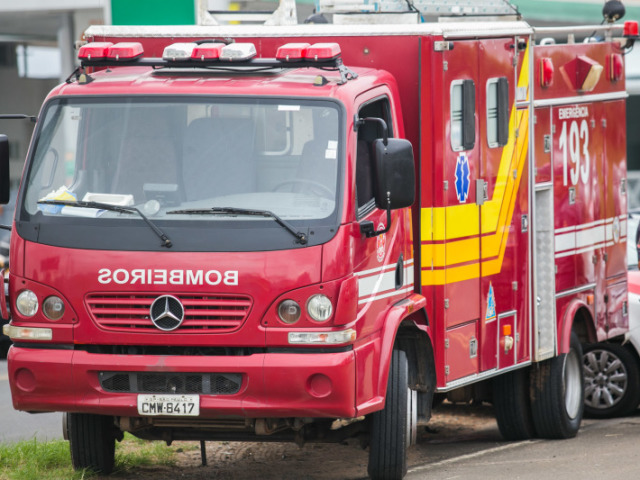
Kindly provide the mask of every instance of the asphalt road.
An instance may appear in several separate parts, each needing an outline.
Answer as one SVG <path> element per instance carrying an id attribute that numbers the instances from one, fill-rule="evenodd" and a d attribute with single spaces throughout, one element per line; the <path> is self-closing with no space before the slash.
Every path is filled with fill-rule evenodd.
<path id="1" fill-rule="evenodd" d="M 432 479 L 491 479 L 504 478 L 528 480 L 554 478 L 565 480 L 582 480 L 586 479 L 613 480 L 638 478 L 640 458 L 640 413 L 630 417 L 604 420 L 585 419 L 576 439 L 566 440 L 536 440 L 516 442 L 497 441 L 493 438 L 472 438 L 461 439 L 461 444 L 466 444 L 467 453 L 455 453 L 456 447 L 450 449 L 453 455 L 411 466 L 405 480 Z M 417 445 L 418 450 L 427 445 Z"/>
<path id="2" fill-rule="evenodd" d="M 34 438 L 41 440 L 62 439 L 62 413 L 30 414 L 23 412 L 18 412 L 13 409 L 9 384 L 7 374 L 7 361 L 3 359 L 0 363 L 0 442 L 13 442 L 21 440 L 26 440 Z"/>
<path id="3" fill-rule="evenodd" d="M 436 410 L 428 428 L 420 432 L 418 444 L 411 448 L 409 454 L 409 470 L 405 480 L 442 479 L 512 479 L 537 480 L 551 478 L 566 480 L 639 478 L 640 473 L 640 409 L 635 415 L 618 419 L 601 420 L 585 419 L 577 437 L 569 440 L 535 440 L 519 442 L 507 442 L 502 439 L 495 423 L 491 405 L 459 406 L 446 403 Z M 309 479 L 365 479 L 368 452 L 355 445 L 308 445 L 300 450 L 292 444 L 256 444 L 250 445 L 224 442 L 209 442 L 212 465 L 204 469 L 199 466 L 199 457 L 181 466 L 180 470 L 185 478 L 208 478 L 212 468 L 224 478 L 255 478 L 254 473 L 246 471 L 251 463 L 257 463 L 261 471 L 273 473 L 263 478 L 276 479 L 302 478 Z M 7 377 L 6 361 L 0 361 L 0 442 L 10 442 L 32 438 L 45 439 L 61 438 L 61 413 L 31 415 L 13 410 Z M 142 467 L 133 477 L 148 473 L 155 478 L 174 478 L 175 468 L 162 471 L 150 466 L 148 471 Z M 247 448 L 255 450 L 247 457 Z M 246 461 L 255 456 L 255 462 Z"/>

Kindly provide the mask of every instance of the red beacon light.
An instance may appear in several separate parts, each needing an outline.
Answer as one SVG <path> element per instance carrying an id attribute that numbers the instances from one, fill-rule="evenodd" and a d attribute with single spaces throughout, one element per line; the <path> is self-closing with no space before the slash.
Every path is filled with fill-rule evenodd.
<path id="1" fill-rule="evenodd" d="M 308 43 L 289 43 L 279 47 L 277 50 L 276 57 L 277 60 L 285 62 L 292 62 L 304 60 L 306 56 L 307 50 L 311 45 Z"/>
<path id="2" fill-rule="evenodd" d="M 607 62 L 608 77 L 611 82 L 615 82 L 620 80 L 622 78 L 624 70 L 624 64 L 622 55 L 618 53 L 615 53 L 608 55 Z"/>
<path id="3" fill-rule="evenodd" d="M 223 43 L 209 43 L 205 44 L 196 45 L 191 54 L 191 59 L 204 61 L 211 60 L 215 60 L 219 59 L 222 51 L 222 48 L 226 45 Z"/>
<path id="4" fill-rule="evenodd" d="M 551 58 L 545 57 L 539 60 L 539 82 L 541 87 L 545 88 L 551 86 L 553 82 L 554 72 L 554 66 Z"/>
<path id="5" fill-rule="evenodd" d="M 327 61 L 335 59 L 341 55 L 341 51 L 340 47 L 338 43 L 316 43 L 307 48 L 305 58 L 312 61 Z"/>
<path id="6" fill-rule="evenodd" d="M 107 58 L 118 61 L 125 60 L 132 60 L 137 58 L 143 55 L 144 51 L 142 44 L 138 42 L 120 42 L 115 44 L 108 48 L 107 54 Z"/>
<path id="7" fill-rule="evenodd" d="M 639 29 L 638 22 L 636 21 L 626 21 L 624 22 L 623 31 L 623 36 L 626 37 L 638 37 L 639 33 Z"/>
<path id="8" fill-rule="evenodd" d="M 103 59 L 107 57 L 108 49 L 114 44 L 110 42 L 91 42 L 93 43 L 88 43 L 80 47 L 78 51 L 78 58 L 81 60 L 98 60 Z"/>

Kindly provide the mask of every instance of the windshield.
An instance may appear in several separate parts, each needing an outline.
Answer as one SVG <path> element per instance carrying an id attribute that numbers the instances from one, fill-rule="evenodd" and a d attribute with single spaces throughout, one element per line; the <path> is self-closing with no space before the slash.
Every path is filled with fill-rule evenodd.
<path id="1" fill-rule="evenodd" d="M 336 103 L 322 100 L 274 100 L 262 98 L 227 99 L 195 97 L 163 97 L 134 99 L 97 97 L 57 99 L 50 103 L 43 115 L 23 194 L 22 210 L 31 221 L 39 218 L 45 222 L 74 218 L 74 222 L 131 218 L 131 214 L 121 210 L 91 208 L 51 203 L 56 200 L 88 202 L 135 207 L 152 221 L 164 225 L 222 222 L 248 222 L 273 223 L 272 217 L 231 213 L 211 215 L 208 209 L 223 208 L 268 211 L 286 222 L 294 222 L 298 227 L 337 222 L 338 163 L 341 156 L 340 109 Z"/>

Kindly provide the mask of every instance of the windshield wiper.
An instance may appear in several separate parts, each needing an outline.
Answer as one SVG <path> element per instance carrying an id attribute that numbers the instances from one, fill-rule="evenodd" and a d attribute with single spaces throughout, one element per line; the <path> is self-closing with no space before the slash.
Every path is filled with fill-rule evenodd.
<path id="1" fill-rule="evenodd" d="M 191 214 L 196 215 L 219 214 L 229 214 L 246 215 L 259 216 L 271 218 L 288 231 L 296 238 L 298 243 L 305 245 L 308 240 L 306 235 L 302 232 L 296 231 L 294 227 L 274 213 L 267 210 L 259 210 L 229 207 L 214 207 L 206 209 L 188 209 L 167 211 L 166 214 Z"/>
<path id="2" fill-rule="evenodd" d="M 38 204 L 59 205 L 84 208 L 89 208 L 107 210 L 122 213 L 135 213 L 139 215 L 152 230 L 163 242 L 161 246 L 168 248 L 172 247 L 172 242 L 164 232 L 147 218 L 138 208 L 129 206 L 122 206 L 105 203 L 90 201 L 79 201 L 57 200 L 42 200 L 37 202 Z"/>

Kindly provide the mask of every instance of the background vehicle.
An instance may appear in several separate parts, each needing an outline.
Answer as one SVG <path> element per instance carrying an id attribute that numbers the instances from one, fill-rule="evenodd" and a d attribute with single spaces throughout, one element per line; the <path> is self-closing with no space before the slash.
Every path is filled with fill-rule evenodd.
<path id="1" fill-rule="evenodd" d="M 603 418 L 628 415 L 635 411 L 640 403 L 640 324 L 640 271 L 638 271 L 638 262 L 635 235 L 640 219 L 640 212 L 633 210 L 629 212 L 627 246 L 629 298 L 629 336 L 621 343 L 604 343 L 586 346 L 584 355 L 585 393 L 585 413 L 590 416 Z"/>
<path id="2" fill-rule="evenodd" d="M 10 231 L 2 229 L 0 229 L 0 270 L 4 269 L 9 267 L 9 251 Z M 10 202 L 6 205 L 0 205 L 0 225 L 10 225 L 12 224 L 15 207 L 15 195 L 12 195 Z M 0 358 L 6 358 L 7 353 L 11 343 L 11 341 L 9 337 L 0 331 Z M 5 318 L 0 312 L 0 327 L 3 326 L 9 322 L 9 318 Z M 8 280 L 6 284 L 3 282 L 2 288 L 5 288 L 8 295 Z"/>

